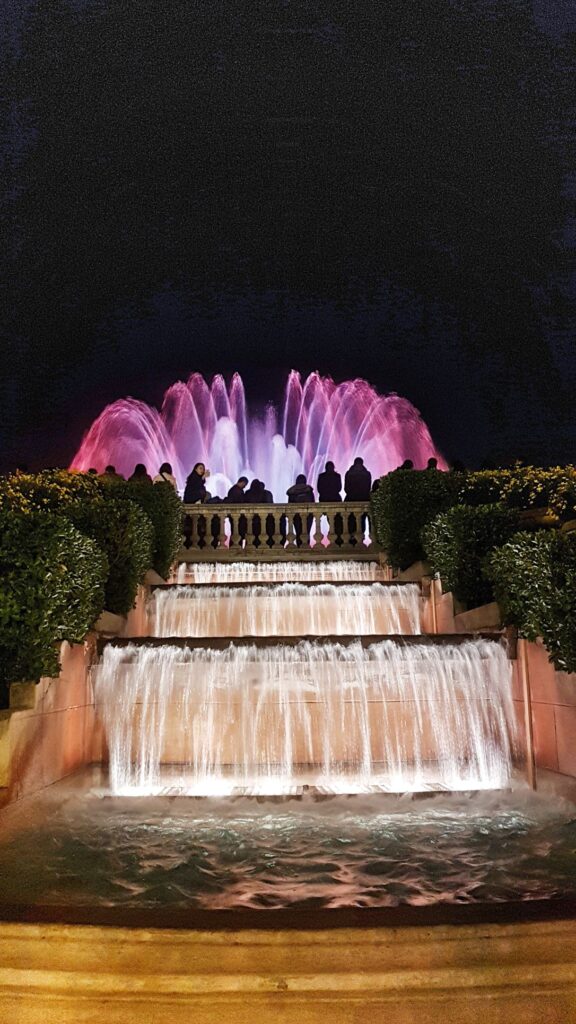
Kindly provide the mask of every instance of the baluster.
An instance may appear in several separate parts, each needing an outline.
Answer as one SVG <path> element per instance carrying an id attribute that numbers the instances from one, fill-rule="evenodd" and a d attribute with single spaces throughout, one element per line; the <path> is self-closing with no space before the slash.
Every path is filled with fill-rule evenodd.
<path id="1" fill-rule="evenodd" d="M 212 539 L 211 541 L 211 545 L 215 550 L 222 544 L 222 524 L 223 520 L 221 516 L 214 513 L 211 518 L 210 527 L 210 531 Z"/>
<path id="2" fill-rule="evenodd" d="M 197 517 L 197 523 L 198 545 L 199 548 L 202 549 L 206 546 L 206 541 L 205 539 L 207 531 L 207 520 L 206 515 L 200 513 Z"/>
<path id="3" fill-rule="evenodd" d="M 219 512 L 218 514 L 220 523 L 219 522 L 220 528 L 218 539 L 218 547 L 221 549 L 225 549 L 227 546 L 227 517 Z"/>

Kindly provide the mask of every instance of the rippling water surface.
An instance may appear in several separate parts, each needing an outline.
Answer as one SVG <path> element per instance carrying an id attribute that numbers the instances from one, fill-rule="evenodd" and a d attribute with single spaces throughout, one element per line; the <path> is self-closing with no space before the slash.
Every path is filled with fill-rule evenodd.
<path id="1" fill-rule="evenodd" d="M 558 897 L 576 893 L 576 807 L 559 799 L 523 793 L 414 799 L 381 797 L 274 802 L 253 800 L 219 801 L 161 798 L 134 800 L 74 796 L 61 803 L 43 801 L 3 815 L 0 851 L 0 900 L 9 903 L 145 907 L 246 908 L 381 906 L 487 902 Z"/>

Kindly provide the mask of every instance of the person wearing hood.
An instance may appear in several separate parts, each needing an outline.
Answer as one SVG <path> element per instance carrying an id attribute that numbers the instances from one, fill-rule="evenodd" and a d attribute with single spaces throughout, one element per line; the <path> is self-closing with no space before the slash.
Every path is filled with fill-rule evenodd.
<path id="1" fill-rule="evenodd" d="M 370 497 L 372 479 L 371 474 L 366 468 L 361 457 L 356 457 L 353 464 L 348 470 L 345 475 L 345 500 L 348 502 L 357 502 L 368 501 Z"/>
<path id="2" fill-rule="evenodd" d="M 316 502 L 313 489 L 308 483 L 304 474 L 297 475 L 295 483 L 287 489 L 288 503 L 295 503 L 304 504 Z"/>

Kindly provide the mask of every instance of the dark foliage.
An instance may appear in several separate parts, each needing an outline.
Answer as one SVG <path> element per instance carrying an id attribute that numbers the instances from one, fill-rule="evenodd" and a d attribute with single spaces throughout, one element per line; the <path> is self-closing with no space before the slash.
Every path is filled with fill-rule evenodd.
<path id="1" fill-rule="evenodd" d="M 440 575 L 444 589 L 452 592 L 457 599 L 469 607 L 475 607 L 494 600 L 492 584 L 484 571 L 487 556 L 496 548 L 504 544 L 518 528 L 518 515 L 500 505 L 486 505 L 471 507 L 458 505 L 436 517 L 422 532 L 422 542 L 433 571 Z"/>
<path id="2" fill-rule="evenodd" d="M 429 470 L 423 471 L 397 470 L 381 479 L 379 486 L 371 495 L 371 502 L 378 540 L 383 545 L 391 565 L 404 569 L 414 562 L 426 556 L 421 539 L 421 530 L 441 512 L 449 508 L 456 499 L 458 482 L 455 475 Z"/>
<path id="3" fill-rule="evenodd" d="M 7 706 L 9 683 L 18 681 L 37 680 L 43 675 L 56 675 L 58 671 L 58 644 L 65 639 L 72 643 L 82 641 L 104 607 L 104 589 L 108 567 L 106 558 L 96 543 L 79 532 L 67 519 L 48 512 L 33 512 L 1 507 L 0 512 L 0 706 Z"/>
<path id="4" fill-rule="evenodd" d="M 541 531 L 536 533 L 518 533 L 506 544 L 493 552 L 489 560 L 488 571 L 493 582 L 496 596 L 507 623 L 516 625 L 521 636 L 533 641 L 541 636 L 556 668 L 563 671 L 576 672 L 576 533 L 564 533 L 556 531 Z"/>

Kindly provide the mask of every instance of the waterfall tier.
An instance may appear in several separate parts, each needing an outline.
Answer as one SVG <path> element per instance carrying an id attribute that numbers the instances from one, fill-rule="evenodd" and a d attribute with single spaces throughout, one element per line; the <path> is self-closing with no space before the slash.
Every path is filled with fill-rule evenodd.
<path id="1" fill-rule="evenodd" d="M 108 736 L 111 790 L 116 794 L 184 793 L 202 795 L 238 792 L 286 794 L 309 784 L 321 792 L 417 791 L 503 788 L 510 784 L 514 728 L 510 662 L 499 644 L 481 639 L 458 644 L 405 643 L 386 640 L 366 647 L 357 641 L 346 644 L 301 641 L 292 645 L 230 645 L 223 650 L 179 647 L 170 644 L 107 646 L 94 675 L 96 702 Z"/>
<path id="2" fill-rule="evenodd" d="M 389 585 L 376 582 L 350 585 L 288 583 L 265 585 L 190 586 L 159 588 L 154 591 L 150 606 L 152 634 L 156 636 L 221 637 L 258 636 L 357 635 L 412 634 L 421 633 L 421 598 L 419 585 Z"/>
<path id="3" fill-rule="evenodd" d="M 333 582 L 337 581 L 354 582 L 384 580 L 384 571 L 377 562 L 342 561 L 312 562 L 261 562 L 181 563 L 178 567 L 175 581 L 181 584 L 190 583 L 202 584 L 209 583 L 220 585 L 227 583 L 300 582 Z"/>

